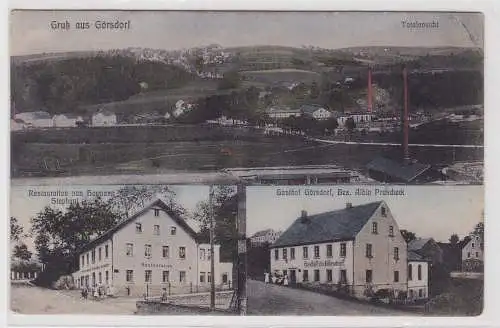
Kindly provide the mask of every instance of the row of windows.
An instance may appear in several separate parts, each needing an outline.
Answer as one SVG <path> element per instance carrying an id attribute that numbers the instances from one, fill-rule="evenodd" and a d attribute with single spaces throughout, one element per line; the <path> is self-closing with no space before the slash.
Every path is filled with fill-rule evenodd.
<path id="1" fill-rule="evenodd" d="M 419 289 L 418 292 L 418 296 L 419 298 L 426 297 L 426 294 L 425 289 Z M 416 294 L 414 290 L 409 290 L 409 298 L 412 299 L 416 297 L 416 295 L 414 294 Z"/>
<path id="2" fill-rule="evenodd" d="M 96 274 L 94 271 L 91 276 L 88 275 L 80 277 L 80 282 L 81 286 L 94 286 L 97 284 L 103 284 L 103 279 L 102 272 L 98 272 L 98 279 L 96 279 Z M 105 271 L 105 284 L 108 285 L 109 283 L 110 276 L 109 271 Z M 90 276 L 92 280 L 90 282 L 89 280 Z"/>
<path id="3" fill-rule="evenodd" d="M 346 257 L 346 243 L 340 243 L 340 252 L 339 257 Z M 326 246 L 326 257 L 333 257 L 333 247 L 331 243 Z M 305 245 L 302 249 L 302 255 L 303 259 L 309 259 L 309 247 Z M 320 246 L 314 246 L 314 258 L 320 258 Z M 288 249 L 284 248 L 282 251 L 282 259 L 287 260 L 288 258 Z M 295 248 L 290 248 L 290 259 L 293 260 L 295 259 Z M 275 260 L 279 260 L 279 249 L 275 249 Z"/>
<path id="4" fill-rule="evenodd" d="M 211 260 L 211 253 L 210 249 L 200 248 L 199 255 L 200 253 L 200 260 Z"/>
<path id="5" fill-rule="evenodd" d="M 95 249 L 85 255 L 81 255 L 81 261 L 82 267 L 86 265 L 85 264 L 89 265 L 90 263 L 95 264 L 96 260 L 96 251 Z M 103 250 L 102 246 L 97 249 L 98 257 L 98 261 L 102 261 Z M 109 245 L 105 245 L 104 248 L 104 258 L 108 259 L 109 255 Z"/>
<path id="6" fill-rule="evenodd" d="M 156 235 L 160 235 L 160 225 L 154 225 L 153 228 L 153 234 Z M 141 223 L 136 223 L 136 233 L 142 233 L 143 231 L 143 227 Z M 173 227 L 170 227 L 170 235 L 176 235 L 177 229 L 175 226 L 171 226 Z M 156 213 L 156 209 L 155 212 Z M 156 216 L 158 215 L 154 215 Z"/>
<path id="7" fill-rule="evenodd" d="M 471 253 L 469 251 L 467 254 L 467 258 L 470 258 L 471 257 Z M 479 256 L 479 252 L 475 252 L 475 257 L 478 258 Z"/>
<path id="8" fill-rule="evenodd" d="M 339 277 L 340 277 L 338 282 L 346 284 L 347 282 L 347 271 L 343 269 L 341 269 Z M 321 277 L 320 270 L 317 269 L 313 271 L 313 281 L 317 282 L 321 281 Z M 332 282 L 333 280 L 333 272 L 331 269 L 327 269 L 326 272 L 326 281 L 328 282 Z M 303 282 L 308 282 L 309 280 L 309 271 L 307 270 L 303 270 L 303 274 L 302 278 Z M 286 270 L 284 270 L 284 274 L 286 275 Z"/>
<path id="9" fill-rule="evenodd" d="M 130 283 L 134 283 L 134 270 L 126 270 L 126 282 Z M 149 283 L 151 283 L 153 278 L 152 274 L 152 270 L 145 270 L 144 273 L 144 282 Z M 170 282 L 170 271 L 162 271 L 162 282 L 165 283 Z M 179 271 L 179 282 L 181 283 L 186 282 L 186 271 Z"/>
<path id="10" fill-rule="evenodd" d="M 371 258 L 373 257 L 373 244 L 366 244 L 366 257 Z M 340 248 L 339 257 L 346 257 L 346 243 L 340 243 Z M 326 246 L 326 257 L 333 257 L 333 248 L 331 243 Z M 302 253 L 303 259 L 309 259 L 309 247 L 305 245 L 302 249 Z M 399 254 L 399 248 L 394 246 L 393 253 L 393 257 L 396 261 L 400 259 Z M 320 258 L 320 246 L 314 246 L 314 258 Z M 287 261 L 288 257 L 288 248 L 283 248 L 282 251 L 282 259 Z M 290 248 L 290 260 L 295 260 L 295 248 Z M 279 249 L 275 249 L 274 254 L 275 260 L 279 260 Z"/>
<path id="11" fill-rule="evenodd" d="M 378 234 L 378 223 L 376 222 L 372 222 L 372 234 Z M 390 237 L 394 237 L 394 226 L 390 225 L 392 226 L 389 226 L 389 232 L 388 232 Z M 382 209 L 384 209 L 383 207 Z"/>
<path id="12" fill-rule="evenodd" d="M 152 255 L 153 250 L 151 244 L 145 244 L 144 247 L 144 256 L 149 259 Z M 129 256 L 134 256 L 134 244 L 132 243 L 127 243 L 126 246 L 126 255 Z M 178 248 L 178 258 L 181 259 L 185 259 L 186 257 L 186 247 L 182 246 Z M 162 246 L 162 257 L 165 258 L 170 258 L 170 250 L 169 246 Z"/>
<path id="13" fill-rule="evenodd" d="M 414 265 L 410 264 L 408 266 L 408 279 L 409 281 L 413 280 L 413 266 Z M 417 268 L 417 280 L 422 280 L 422 266 L 420 263 Z"/>

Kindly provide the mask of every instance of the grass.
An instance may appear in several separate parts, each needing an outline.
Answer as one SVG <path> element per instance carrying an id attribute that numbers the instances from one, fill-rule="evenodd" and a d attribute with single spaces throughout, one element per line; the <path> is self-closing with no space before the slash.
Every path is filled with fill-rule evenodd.
<path id="1" fill-rule="evenodd" d="M 319 82 L 321 77 L 317 72 L 309 71 L 305 70 L 291 69 L 271 69 L 273 70 L 249 71 L 241 72 L 240 74 L 248 78 L 258 82 L 271 84 L 278 81 L 299 81 L 308 84 L 314 81 Z"/>

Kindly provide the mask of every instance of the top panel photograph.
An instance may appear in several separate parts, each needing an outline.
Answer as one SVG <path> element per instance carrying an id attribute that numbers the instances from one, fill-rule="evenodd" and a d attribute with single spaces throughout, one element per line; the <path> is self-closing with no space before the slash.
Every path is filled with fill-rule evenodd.
<path id="1" fill-rule="evenodd" d="M 480 13 L 438 12 L 297 12 L 121 11 L 36 11 L 14 10 L 10 14 L 10 101 L 11 178 L 13 184 L 51 184 L 63 181 L 79 184 L 121 183 L 240 183 L 263 185 L 351 184 L 425 184 L 448 185 L 483 184 L 484 147 L 484 16 Z"/>

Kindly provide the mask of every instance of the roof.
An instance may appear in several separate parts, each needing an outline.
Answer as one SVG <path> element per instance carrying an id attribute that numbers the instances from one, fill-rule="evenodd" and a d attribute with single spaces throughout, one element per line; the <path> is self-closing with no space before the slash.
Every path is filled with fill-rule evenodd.
<path id="1" fill-rule="evenodd" d="M 267 230 L 262 230 L 257 232 L 254 234 L 253 234 L 251 238 L 262 236 L 264 236 L 273 231 L 272 229 L 265 229 Z"/>
<path id="2" fill-rule="evenodd" d="M 304 104 L 306 105 L 302 105 L 300 108 L 301 111 L 308 114 L 312 114 L 318 110 L 321 109 L 327 110 L 323 106 L 310 104 Z"/>
<path id="3" fill-rule="evenodd" d="M 287 112 L 294 112 L 298 113 L 301 111 L 298 109 L 292 109 L 288 106 L 282 106 L 278 105 L 276 106 L 272 106 L 267 109 L 266 112 L 270 113 Z"/>
<path id="4" fill-rule="evenodd" d="M 69 119 L 75 119 L 82 118 L 82 116 L 77 114 L 71 113 L 61 113 L 63 114 L 58 114 L 54 115 L 54 119 L 55 118 L 59 116 L 63 116 Z"/>
<path id="5" fill-rule="evenodd" d="M 463 237 L 465 238 L 459 242 L 459 246 L 461 250 L 463 248 L 471 241 L 472 238 L 469 236 L 465 236 L 467 237 Z"/>
<path id="6" fill-rule="evenodd" d="M 422 249 L 432 238 L 418 238 L 408 243 L 408 250 L 411 251 L 417 251 Z"/>
<path id="7" fill-rule="evenodd" d="M 428 261 L 421 256 L 415 252 L 413 251 L 408 251 L 408 254 L 407 261 L 417 261 L 426 262 Z"/>
<path id="8" fill-rule="evenodd" d="M 153 202 L 136 213 L 128 218 L 120 222 L 113 227 L 96 238 L 92 240 L 81 249 L 80 252 L 83 252 L 95 246 L 100 244 L 107 239 L 111 238 L 111 236 L 142 215 L 152 207 L 159 207 L 164 210 L 167 214 L 193 238 L 196 239 L 197 237 L 197 232 L 189 225 L 187 221 L 182 218 L 167 205 L 166 203 L 159 199 L 158 199 Z"/>
<path id="9" fill-rule="evenodd" d="M 107 116 L 111 116 L 116 115 L 115 113 L 109 110 L 105 109 L 102 109 L 97 112 L 93 114 L 96 115 L 101 114 Z"/>
<path id="10" fill-rule="evenodd" d="M 279 247 L 337 241 L 354 239 L 382 202 L 380 201 L 366 204 L 308 216 L 306 221 L 299 217 L 279 238 L 272 247 Z"/>
<path id="11" fill-rule="evenodd" d="M 370 170 L 381 172 L 389 176 L 402 180 L 406 182 L 410 182 L 428 170 L 432 166 L 427 164 L 414 163 L 410 163 L 406 164 L 382 157 L 378 157 L 371 161 L 366 167 Z"/>

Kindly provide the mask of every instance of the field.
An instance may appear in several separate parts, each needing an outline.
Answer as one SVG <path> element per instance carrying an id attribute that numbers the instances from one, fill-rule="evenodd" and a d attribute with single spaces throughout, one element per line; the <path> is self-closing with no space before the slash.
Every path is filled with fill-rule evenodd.
<path id="1" fill-rule="evenodd" d="M 290 69 L 271 69 L 273 70 L 249 71 L 241 72 L 240 74 L 250 80 L 259 82 L 264 83 L 271 84 L 277 81 L 299 81 L 303 83 L 309 84 L 314 81 L 320 83 L 320 74 L 316 72 L 306 70 Z"/>
<path id="2" fill-rule="evenodd" d="M 321 144 L 304 140 L 299 137 L 269 136 L 249 129 L 215 128 L 195 126 L 164 126 L 162 127 L 136 127 L 73 129 L 70 134 L 67 130 L 40 131 L 29 134 L 12 134 L 11 174 L 13 178 L 29 175 L 29 171 L 38 170 L 45 162 L 52 168 L 57 161 L 64 175 L 147 174 L 212 171 L 234 167 L 280 166 L 332 164 L 363 171 L 366 164 L 379 155 L 383 155 L 394 158 L 401 158 L 402 152 L 400 147 L 386 146 L 331 144 Z M 420 161 L 439 166 L 459 161 L 475 161 L 483 159 L 483 149 L 473 149 L 411 148 L 411 157 Z M 41 172 L 41 176 L 49 174 Z"/>

